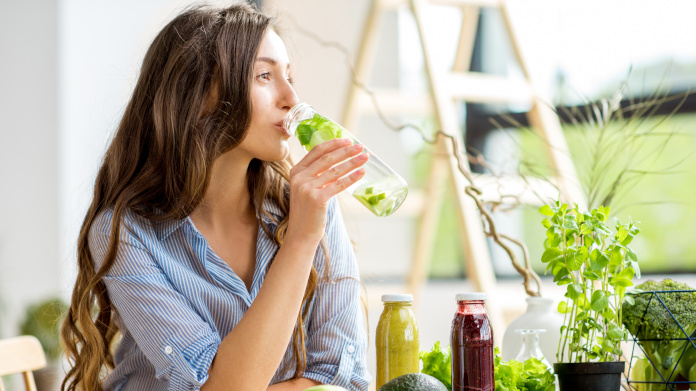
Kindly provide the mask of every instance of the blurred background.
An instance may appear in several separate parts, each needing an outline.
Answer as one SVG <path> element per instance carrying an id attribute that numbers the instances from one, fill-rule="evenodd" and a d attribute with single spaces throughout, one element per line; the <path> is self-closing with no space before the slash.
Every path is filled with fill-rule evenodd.
<path id="1" fill-rule="evenodd" d="M 134 86 L 145 51 L 158 31 L 192 1 L 176 0 L 123 0 L 116 2 L 77 0 L 0 0 L 0 230 L 0 339 L 25 333 L 27 320 L 46 312 L 36 306 L 54 299 L 69 300 L 76 273 L 75 241 L 91 195 L 93 183 L 100 161 Z M 696 2 L 687 0 L 645 1 L 598 1 L 508 0 L 508 9 L 538 93 L 553 107 L 569 108 L 624 92 L 623 101 L 682 94 L 696 88 Z M 693 285 L 696 268 L 696 204 L 696 172 L 692 154 L 696 149 L 696 101 L 687 95 L 673 116 L 674 100 L 639 121 L 643 126 L 672 134 L 668 143 L 647 144 L 647 152 L 634 156 L 649 175 L 625 188 L 612 204 L 617 218 L 640 220 L 642 233 L 633 241 L 645 279 L 669 275 Z M 349 59 L 329 41 L 357 54 L 371 1 L 262 0 L 257 3 L 266 11 L 278 17 L 281 32 L 290 53 L 298 96 L 326 116 L 340 121 L 351 81 Z M 345 221 L 353 240 L 367 294 L 370 341 L 374 341 L 375 326 L 381 309 L 380 294 L 403 292 L 412 259 L 414 237 L 422 205 L 408 199 L 402 208 L 389 218 L 376 218 L 349 197 L 341 197 Z M 454 307 L 454 293 L 474 289 L 468 280 L 454 200 L 450 190 L 442 207 L 435 248 L 429 262 L 429 281 L 414 307 L 421 331 L 421 350 L 429 349 L 436 340 L 447 341 Z M 550 173 L 540 140 L 531 130 L 506 128 L 504 118 L 523 120 L 524 105 L 467 105 L 462 105 L 462 125 L 467 145 L 482 152 L 492 167 L 501 172 Z M 365 82 L 372 87 L 399 88 L 405 95 L 428 91 L 415 22 L 406 6 L 384 15 L 372 76 Z M 392 131 L 375 116 L 363 116 L 352 132 L 407 180 L 414 191 L 424 188 L 432 150 L 415 130 Z M 521 78 L 499 13 L 492 8 L 481 13 L 471 70 Z M 462 16 L 452 7 L 428 6 L 424 26 L 436 43 L 432 49 L 439 70 L 451 68 Z M 523 207 L 498 216 L 502 230 L 527 242 L 535 270 L 541 274 L 544 231 L 537 209 Z M 494 246 L 490 247 L 499 290 L 490 293 L 502 299 L 506 322 L 524 311 L 524 290 L 508 259 Z M 582 125 L 574 125 L 567 119 L 564 131 L 581 180 L 589 175 L 587 136 Z M 432 115 L 404 115 L 392 119 L 398 123 L 410 122 L 435 131 Z M 544 278 L 544 295 L 559 300 L 563 294 Z M 374 376 L 374 346 L 368 352 L 368 366 Z"/>

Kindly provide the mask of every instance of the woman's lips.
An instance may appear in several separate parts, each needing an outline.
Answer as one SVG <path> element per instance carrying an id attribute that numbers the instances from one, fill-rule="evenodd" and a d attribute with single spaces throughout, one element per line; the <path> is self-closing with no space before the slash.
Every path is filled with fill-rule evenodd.
<path id="1" fill-rule="evenodd" d="M 274 124 L 281 132 L 282 132 L 289 137 L 290 136 L 291 136 L 289 132 L 287 131 L 283 125 L 283 121 L 280 121 Z"/>

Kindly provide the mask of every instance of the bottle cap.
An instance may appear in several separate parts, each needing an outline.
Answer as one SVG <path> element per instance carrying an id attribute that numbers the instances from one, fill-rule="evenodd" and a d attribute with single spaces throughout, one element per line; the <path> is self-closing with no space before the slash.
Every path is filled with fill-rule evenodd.
<path id="1" fill-rule="evenodd" d="M 412 302 L 414 297 L 410 294 L 386 294 L 381 297 L 382 302 Z"/>
<path id="2" fill-rule="evenodd" d="M 485 301 L 487 296 L 486 297 L 486 293 L 482 293 L 474 292 L 472 293 L 457 293 L 455 297 L 457 302 L 458 301 L 470 301 L 474 300 L 479 301 Z"/>

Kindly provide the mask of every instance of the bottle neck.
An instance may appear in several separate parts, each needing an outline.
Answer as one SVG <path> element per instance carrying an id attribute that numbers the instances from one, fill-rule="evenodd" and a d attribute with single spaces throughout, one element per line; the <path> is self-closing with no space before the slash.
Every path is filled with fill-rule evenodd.
<path id="1" fill-rule="evenodd" d="M 390 308 L 388 309 L 397 308 L 406 307 L 410 308 L 412 306 L 412 302 L 384 302 L 384 307 L 385 309 Z"/>
<path id="2" fill-rule="evenodd" d="M 462 300 L 457 302 L 458 304 L 458 312 L 464 314 L 485 314 L 486 312 L 483 300 Z"/>
<path id="3" fill-rule="evenodd" d="M 312 106 L 304 102 L 302 102 L 297 104 L 290 109 L 286 115 L 283 120 L 283 127 L 289 132 L 293 135 L 296 128 L 291 126 L 293 121 L 301 121 L 313 118 L 315 112 Z"/>

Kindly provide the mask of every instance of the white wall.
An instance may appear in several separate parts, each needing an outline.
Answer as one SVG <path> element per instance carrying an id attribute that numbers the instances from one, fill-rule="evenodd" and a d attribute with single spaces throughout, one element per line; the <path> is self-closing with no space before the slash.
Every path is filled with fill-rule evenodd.
<path id="1" fill-rule="evenodd" d="M 58 153 L 58 22 L 56 1 L 47 0 L 5 1 L 0 6 L 0 241 L 0 337 L 13 335 L 25 305 L 54 294 L 58 291 L 60 270 L 58 251 L 59 202 L 57 197 L 59 184 Z"/>

